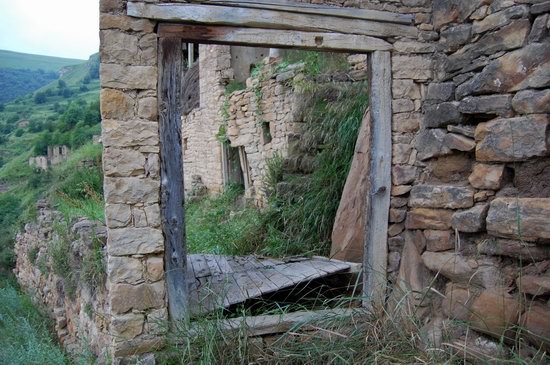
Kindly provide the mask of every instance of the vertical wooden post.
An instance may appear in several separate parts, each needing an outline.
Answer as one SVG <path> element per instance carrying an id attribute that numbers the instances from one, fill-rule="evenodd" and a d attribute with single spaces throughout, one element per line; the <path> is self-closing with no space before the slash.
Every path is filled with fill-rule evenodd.
<path id="1" fill-rule="evenodd" d="M 185 275 L 187 262 L 186 258 L 183 165 L 181 130 L 181 102 L 183 70 L 183 63 L 182 40 L 177 38 L 159 38 L 158 93 L 161 179 L 161 210 L 162 226 L 165 242 L 165 275 L 166 281 L 169 313 L 171 320 L 181 320 L 187 317 L 187 305 L 188 301 L 187 286 Z"/>
<path id="2" fill-rule="evenodd" d="M 366 197 L 367 221 L 363 263 L 363 306 L 367 307 L 378 306 L 383 307 L 385 302 L 387 279 L 386 271 L 387 267 L 387 235 L 391 188 L 391 164 L 392 144 L 391 125 L 392 121 L 391 66 L 391 56 L 389 51 L 375 51 L 369 55 L 368 63 L 370 70 L 370 105 L 372 118 L 371 133 L 371 153 L 369 173 L 370 188 Z"/>

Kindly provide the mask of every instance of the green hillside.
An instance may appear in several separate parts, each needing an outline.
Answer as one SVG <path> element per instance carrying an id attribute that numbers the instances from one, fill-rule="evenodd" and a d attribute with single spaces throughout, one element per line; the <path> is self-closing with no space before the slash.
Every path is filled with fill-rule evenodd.
<path id="1" fill-rule="evenodd" d="M 99 58 L 96 53 L 86 62 L 72 67 L 64 76 L 51 82 L 37 90 L 4 105 L 0 105 L 0 184 L 8 190 L 0 195 L 0 274 L 13 264 L 13 236 L 22 223 L 28 221 L 34 210 L 36 199 L 46 196 L 56 201 L 66 211 L 76 210 L 76 214 L 92 216 L 97 219 L 102 213 L 100 158 L 101 154 L 101 146 L 91 145 L 92 136 L 100 134 L 99 91 Z M 71 160 L 47 172 L 39 171 L 30 167 L 28 163 L 29 157 L 44 154 L 48 145 L 68 145 L 71 151 Z M 83 159 L 94 161 L 94 167 L 81 170 L 78 163 Z"/>
<path id="2" fill-rule="evenodd" d="M 21 53 L 3 50 L 0 50 L 0 68 L 22 69 L 52 71 L 57 72 L 63 67 L 86 63 L 86 60 L 72 59 L 38 55 Z"/>

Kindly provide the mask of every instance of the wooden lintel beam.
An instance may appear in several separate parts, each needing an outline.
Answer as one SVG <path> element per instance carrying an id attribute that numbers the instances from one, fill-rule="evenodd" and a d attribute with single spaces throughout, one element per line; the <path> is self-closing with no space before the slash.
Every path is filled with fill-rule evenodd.
<path id="1" fill-rule="evenodd" d="M 301 3 L 293 1 L 279 0 L 205 0 L 203 4 L 221 5 L 248 8 L 279 10 L 298 13 L 324 15 L 328 14 L 344 18 L 370 20 L 410 25 L 414 23 L 414 15 L 356 8 L 349 8 L 315 4 Z"/>
<path id="2" fill-rule="evenodd" d="M 224 25 L 242 27 L 327 32 L 332 32 L 346 34 L 358 34 L 384 38 L 400 36 L 411 37 L 416 37 L 417 29 L 413 26 L 376 21 L 344 18 L 334 16 L 329 12 L 325 15 L 292 13 L 287 11 L 244 8 L 225 6 L 179 3 L 143 3 L 130 1 L 127 5 L 127 15 L 134 17 L 151 19 L 161 21 L 210 25 Z"/>
<path id="3" fill-rule="evenodd" d="M 222 26 L 187 25 L 181 24 L 159 24 L 158 37 L 173 38 L 180 38 L 186 40 L 206 44 L 223 44 L 242 45 L 277 48 L 291 48 L 346 52 L 362 52 L 393 50 L 393 45 L 381 39 L 362 35 L 348 35 L 337 33 L 308 32 L 250 28 L 242 28 Z"/>

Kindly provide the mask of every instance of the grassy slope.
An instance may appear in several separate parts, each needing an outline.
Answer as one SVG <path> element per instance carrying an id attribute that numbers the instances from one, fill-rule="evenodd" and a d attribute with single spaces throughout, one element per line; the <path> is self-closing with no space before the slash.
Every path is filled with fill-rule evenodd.
<path id="1" fill-rule="evenodd" d="M 83 64 L 87 61 L 83 60 L 63 58 L 30 54 L 21 53 L 3 50 L 0 50 L 0 68 L 28 69 L 33 70 L 42 69 L 46 71 L 58 71 L 62 68 L 68 66 Z"/>

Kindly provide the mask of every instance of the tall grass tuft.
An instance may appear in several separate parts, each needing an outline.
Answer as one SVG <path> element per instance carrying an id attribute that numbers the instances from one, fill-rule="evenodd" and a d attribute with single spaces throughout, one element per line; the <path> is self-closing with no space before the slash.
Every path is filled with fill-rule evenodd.
<path id="1" fill-rule="evenodd" d="M 6 282 L 0 282 L 0 363 L 14 365 L 42 364 L 47 365 L 65 365 L 69 363 L 61 349 L 52 339 L 49 330 L 50 323 L 47 319 L 47 315 L 39 311 L 32 303 L 29 297 L 18 293 L 12 285 Z"/>

